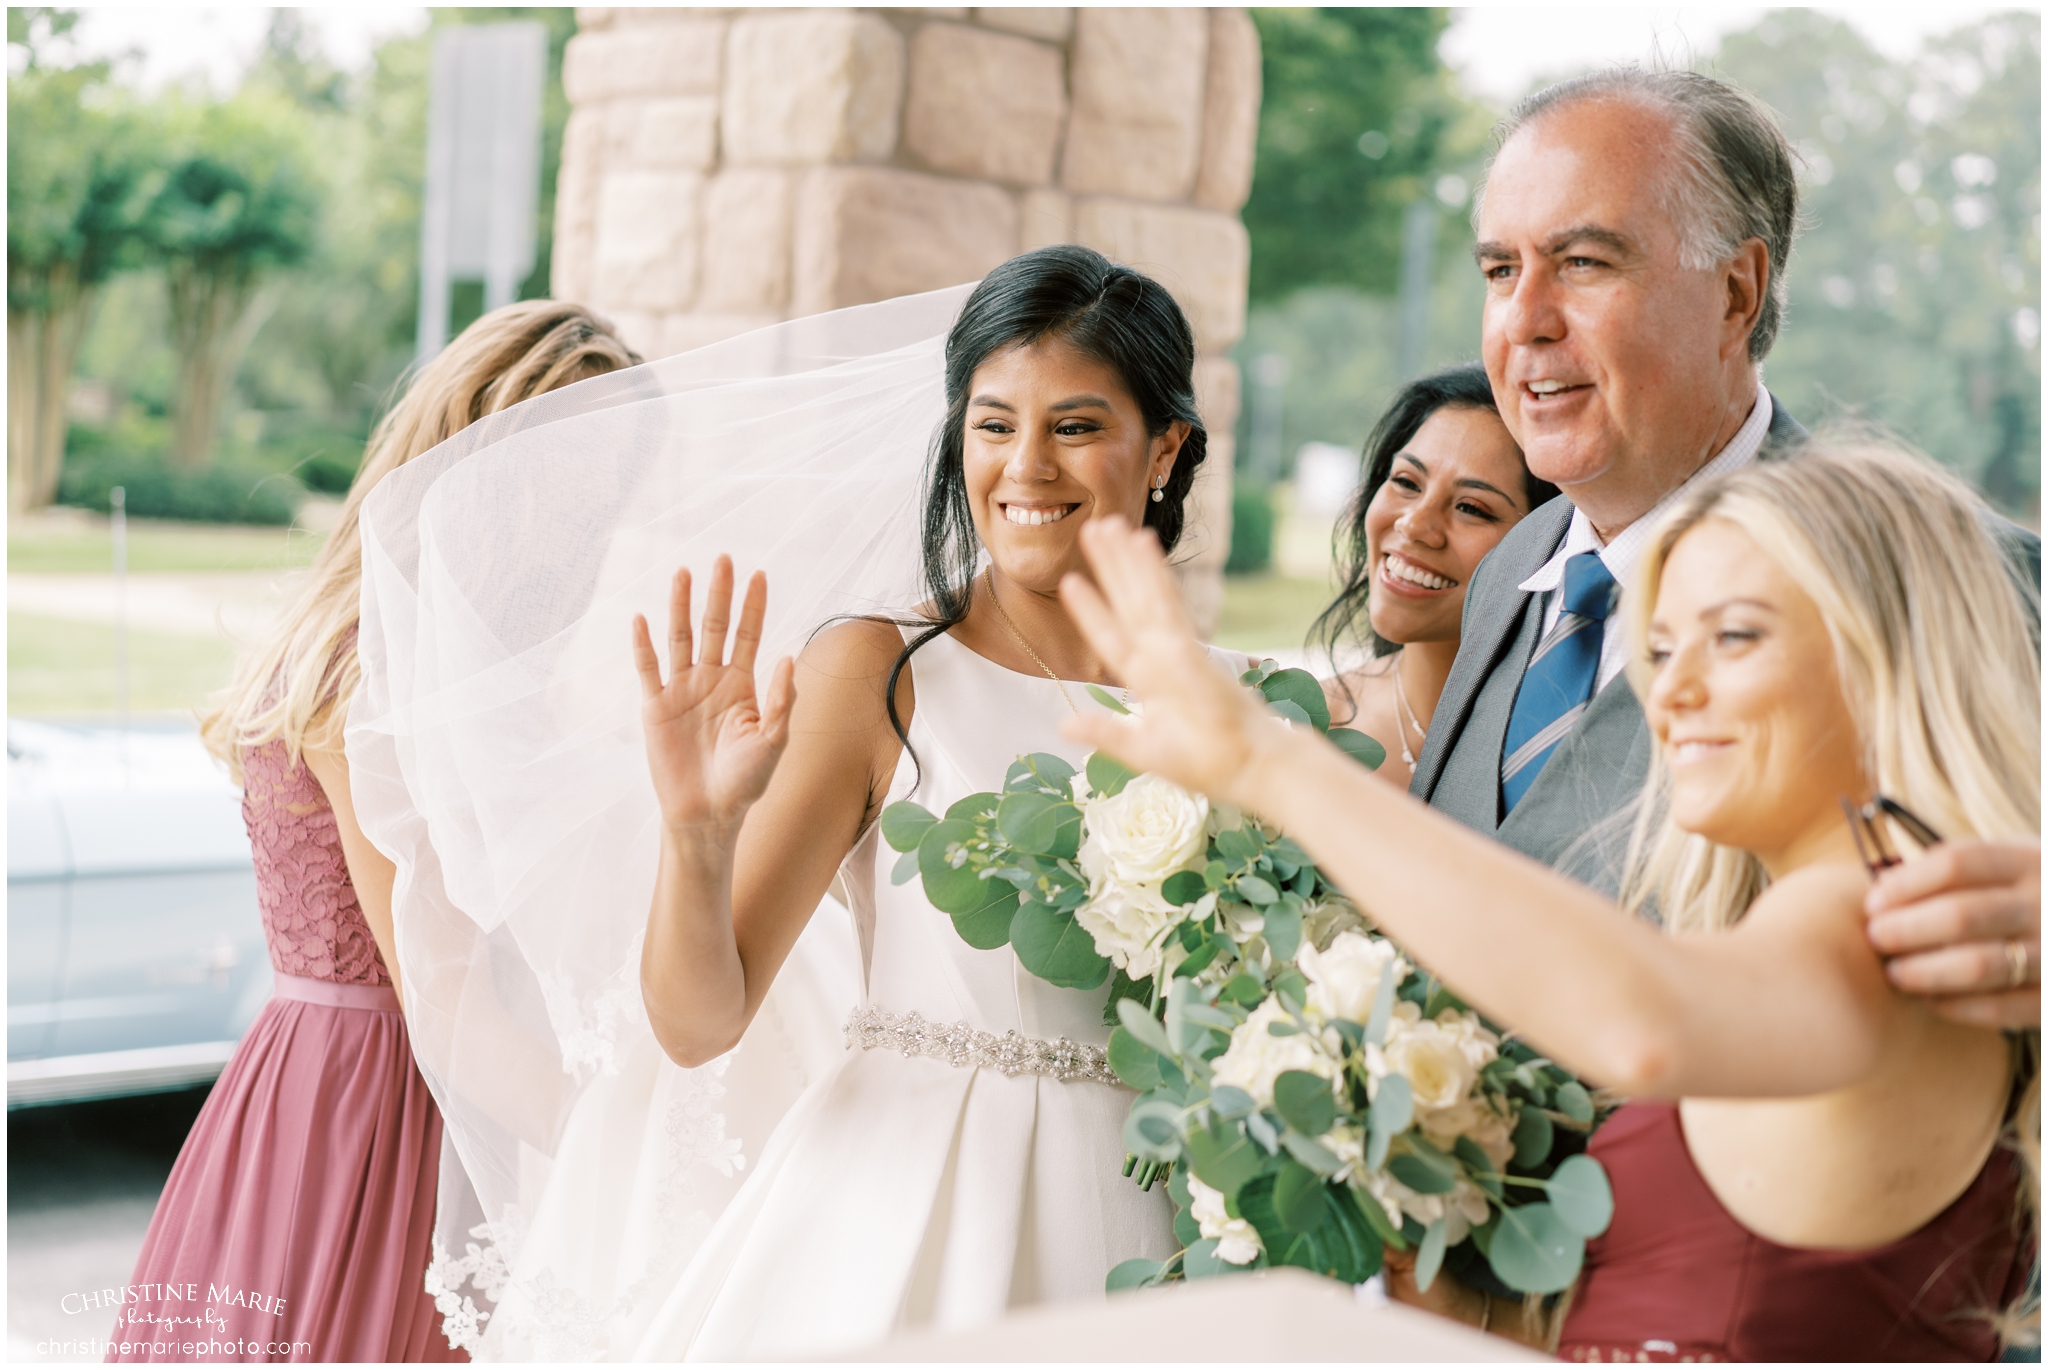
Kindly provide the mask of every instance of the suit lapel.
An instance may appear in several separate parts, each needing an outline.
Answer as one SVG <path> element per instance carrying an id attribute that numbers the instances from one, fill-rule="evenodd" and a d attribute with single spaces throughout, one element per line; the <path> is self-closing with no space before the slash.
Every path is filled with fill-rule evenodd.
<path id="1" fill-rule="evenodd" d="M 1479 692 L 1517 640 L 1526 609 L 1538 597 L 1520 590 L 1518 585 L 1552 558 L 1569 528 L 1573 506 L 1561 495 L 1530 514 L 1482 562 L 1483 576 L 1475 576 L 1462 622 L 1460 648 L 1433 717 L 1422 755 L 1418 761 L 1410 792 L 1429 800 L 1448 756 L 1466 728 Z M 1533 649 L 1533 638 L 1514 667 L 1517 678 Z M 1495 757 L 1504 738 L 1505 721 L 1500 736 L 1492 739 Z"/>

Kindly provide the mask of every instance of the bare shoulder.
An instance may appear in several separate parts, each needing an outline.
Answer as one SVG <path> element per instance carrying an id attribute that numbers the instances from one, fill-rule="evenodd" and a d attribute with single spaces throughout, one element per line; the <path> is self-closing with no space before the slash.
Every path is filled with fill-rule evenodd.
<path id="1" fill-rule="evenodd" d="M 1861 930 L 1863 902 L 1870 883 L 1868 873 L 1858 864 L 1847 861 L 1825 861 L 1806 866 L 1776 881 L 1757 899 L 1744 920 L 1751 925 L 1831 925 L 1851 921 Z"/>
<path id="2" fill-rule="evenodd" d="M 905 645 L 901 630 L 893 622 L 855 617 L 821 630 L 806 644 L 795 665 L 800 711 L 815 726 L 828 717 L 855 730 L 878 728 L 891 732 L 884 701 L 888 678 Z M 911 671 L 907 666 L 898 681 L 897 701 L 899 715 L 907 726 L 912 699 L 910 687 Z"/>

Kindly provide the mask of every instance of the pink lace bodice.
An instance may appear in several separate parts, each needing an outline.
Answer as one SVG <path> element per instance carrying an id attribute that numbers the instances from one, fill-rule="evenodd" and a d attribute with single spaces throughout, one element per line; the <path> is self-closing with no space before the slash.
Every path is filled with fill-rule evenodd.
<path id="1" fill-rule="evenodd" d="M 274 969 L 284 974 L 335 982 L 380 985 L 391 983 L 362 912 L 344 858 L 334 814 L 320 786 L 305 766 L 289 764 L 283 742 L 274 741 L 244 753 L 244 816 L 253 848 L 258 900 Z"/>

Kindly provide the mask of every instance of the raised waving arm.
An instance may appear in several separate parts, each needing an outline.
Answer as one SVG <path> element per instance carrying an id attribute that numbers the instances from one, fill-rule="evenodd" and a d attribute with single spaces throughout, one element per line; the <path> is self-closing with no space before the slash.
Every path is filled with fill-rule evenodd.
<path id="1" fill-rule="evenodd" d="M 1313 733 L 1290 728 L 1203 661 L 1178 594 L 1151 535 L 1105 519 L 1082 533 L 1098 585 L 1070 576 L 1061 593 L 1095 646 L 1145 702 L 1140 718 L 1087 717 L 1069 722 L 1069 733 L 1126 761 L 1251 810 L 1281 825 L 1410 952 L 1474 1004 L 1587 1077 L 1635 1095 L 1761 1096 L 1814 1094 L 1861 1078 L 1873 1068 L 1902 1013 L 1861 930 L 1861 873 L 1817 866 L 1779 884 L 1734 934 L 1668 938 L 1585 887 L 1464 827 L 1378 780 Z"/>
<path id="2" fill-rule="evenodd" d="M 635 660 L 643 688 L 643 723 L 650 770 L 661 812 L 659 870 L 642 953 L 641 990 L 655 1037 L 672 1060 L 687 1066 L 703 1064 L 736 1045 L 859 830 L 873 791 L 879 697 L 869 705 L 876 651 L 863 652 L 868 625 L 851 625 L 820 636 L 800 663 L 785 657 L 773 665 L 765 692 L 757 693 L 754 673 L 768 597 L 764 577 L 752 577 L 736 625 L 730 616 L 734 576 L 729 559 L 720 556 L 713 570 L 699 633 L 692 630 L 690 573 L 678 570 L 671 591 L 667 681 L 644 618 L 634 621 Z"/>

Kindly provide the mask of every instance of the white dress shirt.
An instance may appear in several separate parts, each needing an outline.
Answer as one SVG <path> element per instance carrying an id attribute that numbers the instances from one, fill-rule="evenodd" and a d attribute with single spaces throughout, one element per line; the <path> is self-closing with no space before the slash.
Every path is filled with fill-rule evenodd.
<path id="1" fill-rule="evenodd" d="M 1679 487 L 1603 545 L 1585 513 L 1575 508 L 1566 536 L 1556 555 L 1518 586 L 1522 591 L 1547 595 L 1541 638 L 1553 631 L 1562 610 L 1561 587 L 1567 560 L 1585 551 L 1597 552 L 1609 573 L 1624 590 L 1630 585 L 1634 569 L 1659 521 L 1694 484 L 1742 469 L 1755 460 L 1769 428 L 1773 412 L 1772 399 L 1760 383 L 1756 401 L 1747 419 L 1725 446 Z M 1602 647 L 1596 693 L 1624 669 L 1628 658 L 1628 632 L 1618 615 L 1611 615 L 1602 626 Z"/>

